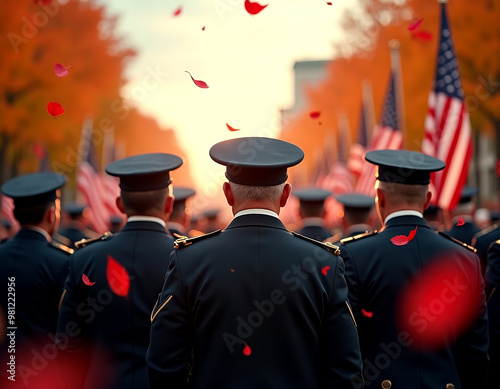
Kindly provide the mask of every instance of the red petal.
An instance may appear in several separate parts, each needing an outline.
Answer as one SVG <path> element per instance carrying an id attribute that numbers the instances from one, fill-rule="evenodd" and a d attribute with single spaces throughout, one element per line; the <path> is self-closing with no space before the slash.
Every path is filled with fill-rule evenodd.
<path id="1" fill-rule="evenodd" d="M 415 237 L 418 226 L 416 226 L 416 227 L 413 231 L 412 229 L 408 237 L 408 242 L 412 240 Z"/>
<path id="2" fill-rule="evenodd" d="M 180 7 L 173 13 L 173 16 L 179 16 L 181 14 L 182 10 L 182 6 L 178 6 Z"/>
<path id="3" fill-rule="evenodd" d="M 365 309 L 361 309 L 362 314 L 366 317 L 368 318 L 372 318 L 373 316 L 373 312 L 367 311 Z"/>
<path id="4" fill-rule="evenodd" d="M 230 132 L 231 131 L 241 131 L 238 129 L 236 129 L 232 127 L 228 124 L 226 122 L 226 125 Z"/>
<path id="5" fill-rule="evenodd" d="M 130 284 L 130 278 L 128 273 L 125 268 L 110 255 L 108 255 L 107 260 L 107 264 L 106 277 L 112 291 L 117 295 L 123 297 L 127 297 L 129 292 Z"/>
<path id="6" fill-rule="evenodd" d="M 419 18 L 417 17 L 408 25 L 407 29 L 410 31 L 414 31 L 418 29 L 422 23 L 423 22 L 423 18 Z"/>
<path id="7" fill-rule="evenodd" d="M 190 76 L 192 80 L 195 84 L 196 85 L 200 88 L 207 88 L 209 87 L 205 82 L 200 80 L 196 80 L 191 76 L 190 72 L 186 71 Z"/>
<path id="8" fill-rule="evenodd" d="M 234 269 L 230 269 L 230 271 L 234 273 L 236 271 Z"/>
<path id="9" fill-rule="evenodd" d="M 320 111 L 312 111 L 309 113 L 310 117 L 314 119 L 319 117 L 321 113 Z"/>
<path id="10" fill-rule="evenodd" d="M 245 344 L 244 348 L 243 349 L 243 354 L 246 356 L 250 356 L 252 352 L 251 348 L 249 348 L 251 347 L 247 345 L 249 344 Z"/>
<path id="11" fill-rule="evenodd" d="M 205 26 L 203 26 L 202 29 L 203 32 L 205 30 Z"/>
<path id="12" fill-rule="evenodd" d="M 407 236 L 403 235 L 398 235 L 391 238 L 391 241 L 394 245 L 399 246 L 406 245 L 409 241 Z"/>
<path id="13" fill-rule="evenodd" d="M 245 8 L 248 13 L 253 15 L 257 14 L 262 11 L 262 10 L 268 6 L 268 4 L 264 5 L 263 6 L 256 2 L 252 2 L 248 0 L 245 0 Z"/>
<path id="14" fill-rule="evenodd" d="M 60 103 L 56 102 L 49 102 L 47 106 L 47 110 L 50 115 L 54 117 L 58 116 L 64 113 L 65 112 Z"/>
<path id="15" fill-rule="evenodd" d="M 59 77 L 64 77 L 68 75 L 68 69 L 72 67 L 70 66 L 66 67 L 59 63 L 55 63 L 54 66 L 54 73 Z"/>
<path id="16" fill-rule="evenodd" d="M 330 2 L 326 2 L 326 4 L 331 6 L 333 4 Z"/>
<path id="17" fill-rule="evenodd" d="M 324 266 L 321 270 L 322 274 L 326 276 L 330 268 L 330 266 Z"/>
<path id="18" fill-rule="evenodd" d="M 85 285 L 91 286 L 95 284 L 95 282 L 91 282 L 88 277 L 84 274 L 82 274 L 82 279 Z"/>
<path id="19" fill-rule="evenodd" d="M 463 217 L 460 217 L 459 216 L 458 221 L 456 225 L 459 226 L 463 226 L 465 223 L 465 219 Z"/>
<path id="20" fill-rule="evenodd" d="M 428 42 L 432 40 L 432 33 L 429 32 L 424 30 L 419 30 L 417 31 L 413 31 L 412 33 L 412 37 L 420 40 L 426 42 Z"/>

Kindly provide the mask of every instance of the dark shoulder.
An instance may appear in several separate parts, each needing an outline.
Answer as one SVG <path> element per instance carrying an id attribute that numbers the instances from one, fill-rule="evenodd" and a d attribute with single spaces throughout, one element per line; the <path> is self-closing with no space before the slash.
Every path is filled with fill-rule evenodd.
<path id="1" fill-rule="evenodd" d="M 85 239 L 75 242 L 75 249 L 78 250 L 98 242 L 108 241 L 113 238 L 113 234 L 109 231 L 95 238 Z"/>
<path id="2" fill-rule="evenodd" d="M 340 242 L 343 246 L 344 245 L 359 241 L 372 236 L 375 236 L 378 232 L 377 230 L 373 230 L 373 231 L 366 232 L 364 233 L 349 237 L 344 238 L 340 240 Z"/>
<path id="3" fill-rule="evenodd" d="M 73 254 L 74 250 L 71 248 L 63 244 L 56 241 L 52 241 L 51 243 L 50 241 L 50 246 L 68 255 L 69 255 Z"/>
<path id="4" fill-rule="evenodd" d="M 474 238 L 475 236 L 476 241 L 479 240 L 486 239 L 491 235 L 495 234 L 499 234 L 500 236 L 500 228 L 499 230 L 500 225 L 496 224 L 486 228 L 475 234 Z"/>
<path id="5" fill-rule="evenodd" d="M 311 238 L 305 236 L 295 232 L 292 232 L 293 236 L 309 242 L 326 250 L 336 255 L 340 255 L 340 251 L 339 247 L 330 242 L 321 242 Z"/>
<path id="6" fill-rule="evenodd" d="M 219 229 L 219 230 L 214 231 L 206 234 L 197 236 L 195 237 L 189 238 L 185 236 L 182 236 L 178 238 L 174 241 L 174 250 L 178 250 L 183 248 L 205 240 L 209 238 L 214 237 L 223 231 Z"/>
<path id="7" fill-rule="evenodd" d="M 436 233 L 437 234 L 462 247 L 474 253 L 478 252 L 477 251 L 477 249 L 455 238 L 444 232 L 440 231 Z"/>

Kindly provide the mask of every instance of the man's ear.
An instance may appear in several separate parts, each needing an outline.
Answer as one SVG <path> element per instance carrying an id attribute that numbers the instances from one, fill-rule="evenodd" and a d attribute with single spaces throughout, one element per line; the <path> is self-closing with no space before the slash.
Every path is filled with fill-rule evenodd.
<path id="1" fill-rule="evenodd" d="M 45 222 L 49 224 L 50 225 L 54 225 L 56 221 L 56 207 L 55 205 L 51 205 L 46 211 L 44 217 Z"/>
<path id="2" fill-rule="evenodd" d="M 377 203 L 379 207 L 380 208 L 386 207 L 385 206 L 385 200 L 386 202 L 385 194 L 384 190 L 378 187 L 376 189 L 376 193 Z"/>
<path id="3" fill-rule="evenodd" d="M 172 213 L 173 207 L 174 202 L 175 198 L 174 196 L 169 194 L 166 199 L 165 202 L 165 207 L 164 209 L 166 214 L 169 215 Z"/>
<path id="4" fill-rule="evenodd" d="M 224 182 L 223 187 L 223 191 L 226 198 L 226 200 L 229 206 L 233 206 L 234 204 L 234 196 L 230 185 L 228 182 Z"/>
<path id="5" fill-rule="evenodd" d="M 429 207 L 431 199 L 432 199 L 432 193 L 431 191 L 427 191 L 426 198 L 426 200 L 424 204 L 424 208 L 422 209 L 426 210 Z"/>
<path id="6" fill-rule="evenodd" d="M 118 209 L 123 213 L 125 213 L 125 211 L 121 197 L 122 196 L 117 196 L 115 200 L 115 203 Z"/>
<path id="7" fill-rule="evenodd" d="M 280 200 L 280 207 L 284 207 L 285 206 L 290 195 L 292 190 L 292 186 L 290 183 L 286 183 L 283 190 Z"/>

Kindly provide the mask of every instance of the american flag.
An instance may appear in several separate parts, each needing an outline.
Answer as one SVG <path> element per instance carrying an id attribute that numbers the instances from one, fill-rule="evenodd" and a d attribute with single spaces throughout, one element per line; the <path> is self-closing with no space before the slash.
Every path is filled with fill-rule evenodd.
<path id="1" fill-rule="evenodd" d="M 13 230 L 17 230 L 19 228 L 19 224 L 15 218 L 13 213 L 14 207 L 14 203 L 12 198 L 7 196 L 1 195 L 0 193 L 1 208 L 0 217 L 1 215 L 0 219 L 5 219 L 10 222 L 11 226 L 12 226 Z"/>
<path id="2" fill-rule="evenodd" d="M 390 79 L 389 89 L 387 93 L 384 105 L 382 119 L 379 125 L 375 127 L 371 143 L 367 150 L 398 149 L 402 148 L 403 136 L 400 130 L 400 125 L 397 105 L 396 100 L 396 74 L 392 71 Z M 355 192 L 371 196 L 375 196 L 375 165 L 364 161 L 362 168 L 361 174 L 356 186 Z"/>
<path id="3" fill-rule="evenodd" d="M 433 87 L 428 99 L 428 111 L 425 122 L 425 135 L 422 145 L 422 152 L 442 160 L 446 163 L 445 169 L 432 175 L 431 182 L 436 196 L 435 200 L 437 205 L 445 210 L 453 209 L 459 200 L 461 192 L 465 184 L 472 152 L 471 130 L 469 116 L 463 99 L 464 95 L 461 82 L 451 34 L 449 27 L 445 4 L 442 3 L 441 29 L 437 63 L 436 75 Z"/>
<path id="4" fill-rule="evenodd" d="M 79 166 L 77 174 L 77 187 L 92 214 L 89 219 L 93 230 L 100 233 L 107 231 L 110 215 L 116 213 L 109 210 L 109 189 L 103 188 L 102 178 L 99 176 L 95 159 L 94 146 L 92 140 L 92 122 L 86 121 L 82 130 L 81 146 L 78 150 L 82 150 L 84 154 Z"/>

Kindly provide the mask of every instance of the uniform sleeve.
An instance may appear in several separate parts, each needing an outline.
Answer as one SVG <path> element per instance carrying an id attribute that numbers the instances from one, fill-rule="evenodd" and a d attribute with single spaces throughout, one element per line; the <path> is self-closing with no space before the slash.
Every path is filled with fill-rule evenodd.
<path id="1" fill-rule="evenodd" d="M 500 377 L 500 289 L 500 242 L 495 242 L 490 248 L 488 255 L 488 263 L 485 280 L 486 282 L 486 290 L 489 330 L 490 343 L 489 346 L 490 366 L 488 375 L 487 388 L 490 389 L 497 387 Z"/>
<path id="2" fill-rule="evenodd" d="M 89 365 L 89 342 L 88 337 L 89 327 L 95 313 L 90 308 L 86 299 L 87 294 L 83 290 L 81 276 L 77 276 L 77 270 L 75 269 L 76 255 L 73 255 L 70 260 L 69 271 L 65 284 L 58 319 L 57 331 L 55 339 L 56 344 L 60 351 L 58 358 L 58 363 L 60 375 L 65 387 L 75 389 L 84 387 L 85 378 Z M 77 370 L 74 366 L 78 366 Z M 71 370 L 71 374 L 67 373 Z"/>
<path id="3" fill-rule="evenodd" d="M 457 340 L 458 360 L 458 370 L 463 389 L 470 389 L 483 388 L 488 369 L 488 327 L 486 307 L 484 287 L 484 283 L 481 272 L 479 260 L 474 254 L 473 266 L 470 267 L 471 291 L 474 295 L 475 301 L 474 305 L 477 309 L 474 316 L 476 318 L 467 332 Z"/>
<path id="4" fill-rule="evenodd" d="M 164 285 L 159 299 L 153 310 L 151 317 L 152 321 L 150 343 L 147 354 L 147 360 L 149 384 L 150 389 L 162 389 L 168 387 L 179 389 L 188 388 L 188 374 L 190 365 L 192 346 L 192 338 L 190 334 L 189 314 L 186 293 L 178 263 L 177 252 L 173 251 L 171 255 Z"/>
<path id="5" fill-rule="evenodd" d="M 331 297 L 326 317 L 326 351 L 328 367 L 327 384 L 327 388 L 358 388 L 363 387 L 362 366 L 358 336 L 354 318 L 348 300 L 348 291 L 346 282 L 344 276 L 344 266 L 341 258 L 337 258 L 337 263 L 335 271 L 335 278 Z"/>
<path id="6" fill-rule="evenodd" d="M 345 265 L 345 277 L 348 287 L 348 298 L 356 321 L 360 321 L 361 315 L 359 293 L 356 268 L 347 248 L 345 246 L 341 248 L 341 255 Z"/>

